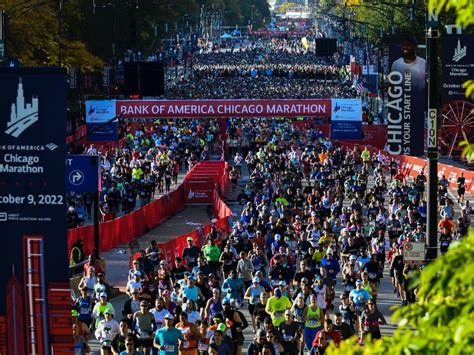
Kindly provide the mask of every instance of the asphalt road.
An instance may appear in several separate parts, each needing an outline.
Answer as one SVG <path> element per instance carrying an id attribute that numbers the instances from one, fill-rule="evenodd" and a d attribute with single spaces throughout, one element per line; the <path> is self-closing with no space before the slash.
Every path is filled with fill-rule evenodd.
<path id="1" fill-rule="evenodd" d="M 392 335 L 396 328 L 396 324 L 392 322 L 391 318 L 394 308 L 401 304 L 400 300 L 393 291 L 393 289 L 388 271 L 388 266 L 386 263 L 384 272 L 384 276 L 381 280 L 378 293 L 377 306 L 386 319 L 389 324 L 381 326 L 381 330 L 382 336 L 388 336 Z M 242 189 L 248 181 L 248 172 L 245 166 L 243 168 L 243 176 L 239 181 L 239 187 L 236 192 L 228 191 L 227 196 L 227 202 L 233 213 L 236 217 L 240 216 L 242 206 L 236 201 L 236 197 L 240 189 Z M 119 315 L 127 298 L 125 294 L 115 298 L 111 302 Z M 244 353 L 247 353 L 247 349 L 254 336 L 251 326 L 244 331 L 245 340 L 244 347 Z M 342 290 L 340 274 L 337 280 L 335 304 L 334 310 L 337 310 L 339 303 L 339 295 Z M 93 340 L 90 343 L 92 350 L 92 354 L 99 354 L 99 347 L 97 341 Z M 240 309 L 250 321 L 250 316 L 247 310 L 247 306 L 245 305 Z M 156 236 L 156 240 L 160 242 L 160 234 L 155 231 L 149 233 Z M 145 240 L 149 239 L 148 235 L 138 238 L 140 244 Z M 460 206 L 455 203 L 455 207 L 456 217 L 460 212 Z M 196 219 L 202 219 L 202 212 L 196 212 Z M 373 179 L 370 177 L 368 187 L 373 187 Z M 128 270 L 121 270 L 120 273 L 125 274 Z M 168 221 L 173 226 L 173 218 Z M 454 192 L 450 191 L 455 202 Z M 349 204 L 347 198 L 344 203 Z"/>

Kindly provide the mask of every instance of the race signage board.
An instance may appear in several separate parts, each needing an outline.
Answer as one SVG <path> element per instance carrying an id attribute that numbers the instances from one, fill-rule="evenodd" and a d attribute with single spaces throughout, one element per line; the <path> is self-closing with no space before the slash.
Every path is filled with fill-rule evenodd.
<path id="1" fill-rule="evenodd" d="M 304 100 L 130 100 L 116 101 L 116 113 L 118 117 L 125 118 L 218 118 L 243 117 L 317 117 L 326 118 L 331 116 L 331 100 L 323 99 L 306 99 Z"/>
<path id="2" fill-rule="evenodd" d="M 403 249 L 403 253 L 404 261 L 405 263 L 418 262 L 423 262 L 425 259 L 425 243 L 421 242 L 408 242 L 404 244 Z"/>
<path id="3" fill-rule="evenodd" d="M 331 116 L 331 138 L 336 139 L 362 139 L 362 103 L 360 99 L 332 99 Z"/>
<path id="4" fill-rule="evenodd" d="M 68 155 L 66 162 L 67 169 L 66 176 L 67 192 L 73 191 L 82 193 L 99 191 L 100 172 L 99 157 L 95 155 Z"/>
<path id="5" fill-rule="evenodd" d="M 66 70 L 54 68 L 1 68 L 0 76 L 0 225 L 3 235 L 3 245 L 5 252 L 0 260 L 0 284 L 4 286 L 0 292 L 0 316 L 5 315 L 8 324 L 17 324 L 15 329 L 9 328 L 7 332 L 15 331 L 16 337 L 8 336 L 8 349 L 24 349 L 24 354 L 49 354 L 54 345 L 53 335 L 50 331 L 51 318 L 46 293 L 51 289 L 56 289 L 58 283 L 68 283 L 68 259 L 66 215 L 66 186 L 64 178 L 66 171 L 66 97 L 67 91 Z M 25 305 L 23 319 L 19 310 L 21 305 Z"/>
<path id="6" fill-rule="evenodd" d="M 118 140 L 118 122 L 113 119 L 116 118 L 116 105 L 114 100 L 96 100 L 92 101 L 86 101 L 85 110 L 86 108 L 86 114 L 87 136 L 89 141 L 114 141 Z"/>
<path id="7" fill-rule="evenodd" d="M 407 36 L 401 36 L 398 38 L 394 38 L 390 44 L 389 49 L 389 59 L 390 71 L 388 75 L 388 89 L 387 94 L 388 98 L 387 131 L 387 151 L 393 155 L 398 155 L 402 154 L 416 156 L 424 154 L 424 140 L 420 138 L 420 133 L 424 130 L 426 98 L 426 62 L 418 50 L 418 43 L 415 37 Z"/>

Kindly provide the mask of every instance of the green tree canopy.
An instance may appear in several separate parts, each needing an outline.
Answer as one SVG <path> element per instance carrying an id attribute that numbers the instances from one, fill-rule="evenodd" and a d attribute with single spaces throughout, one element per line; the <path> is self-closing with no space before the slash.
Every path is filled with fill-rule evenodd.
<path id="1" fill-rule="evenodd" d="M 6 41 L 7 53 L 10 58 L 17 58 L 24 66 L 41 66 L 58 65 L 60 54 L 62 64 L 90 71 L 101 67 L 103 63 L 99 58 L 91 54 L 86 45 L 81 39 L 77 28 L 74 28 L 82 21 L 78 8 L 78 1 L 63 1 L 61 16 L 59 10 L 57 1 L 33 0 L 29 1 L 19 0 L 4 0 L 0 5 L 6 12 Z M 59 40 L 59 32 L 62 36 Z"/>

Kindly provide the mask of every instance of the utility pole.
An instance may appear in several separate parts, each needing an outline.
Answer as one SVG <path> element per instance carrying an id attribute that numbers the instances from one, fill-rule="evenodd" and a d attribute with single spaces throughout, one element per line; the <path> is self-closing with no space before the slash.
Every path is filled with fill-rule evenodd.
<path id="1" fill-rule="evenodd" d="M 426 28 L 427 52 L 427 58 L 426 62 L 428 75 L 427 86 L 428 109 L 427 116 L 427 126 L 428 130 L 427 139 L 427 149 L 428 169 L 427 224 L 426 239 L 427 243 L 426 248 L 426 260 L 429 261 L 435 260 L 438 254 L 437 248 L 438 240 L 437 226 L 438 222 L 437 175 L 438 165 L 438 102 L 437 98 L 438 76 L 438 52 L 437 47 L 439 35 L 439 26 L 438 15 L 434 13 L 428 13 Z"/>

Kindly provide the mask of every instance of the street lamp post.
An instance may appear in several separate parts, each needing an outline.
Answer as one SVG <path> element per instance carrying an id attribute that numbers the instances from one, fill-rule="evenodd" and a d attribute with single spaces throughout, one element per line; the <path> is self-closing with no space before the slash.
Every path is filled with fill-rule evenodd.
<path id="1" fill-rule="evenodd" d="M 427 147 L 428 169 L 427 224 L 427 244 L 426 259 L 429 261 L 436 259 L 437 255 L 437 244 L 438 240 L 437 225 L 438 214 L 437 185 L 438 151 L 437 127 L 438 109 L 437 97 L 438 75 L 438 52 L 437 48 L 439 33 L 439 23 L 437 15 L 433 14 L 428 14 L 426 35 L 427 43 L 427 67 L 428 73 L 427 88 L 428 105 L 427 124 Z"/>

